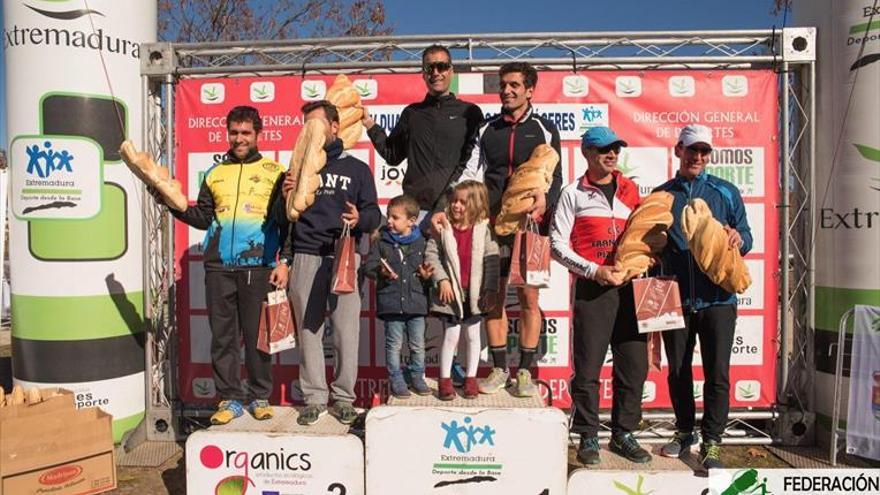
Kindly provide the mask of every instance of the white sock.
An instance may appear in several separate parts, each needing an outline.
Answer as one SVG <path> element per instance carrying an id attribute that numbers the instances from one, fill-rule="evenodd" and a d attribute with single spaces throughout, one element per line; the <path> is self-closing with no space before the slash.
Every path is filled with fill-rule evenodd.
<path id="1" fill-rule="evenodd" d="M 454 325 L 445 325 L 444 336 L 440 359 L 440 378 L 451 378 L 451 366 L 459 340 L 461 325 L 456 324 Z"/>
<path id="2" fill-rule="evenodd" d="M 467 356 L 466 377 L 476 377 L 478 369 L 481 349 L 480 335 L 481 321 L 477 320 L 476 322 L 466 326 L 466 336 L 468 348 Z"/>

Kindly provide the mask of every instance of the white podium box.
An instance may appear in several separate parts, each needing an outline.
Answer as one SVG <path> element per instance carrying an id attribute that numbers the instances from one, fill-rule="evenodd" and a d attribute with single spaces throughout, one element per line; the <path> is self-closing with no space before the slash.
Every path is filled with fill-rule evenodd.
<path id="1" fill-rule="evenodd" d="M 367 493 L 423 494 L 427 493 L 464 495 L 477 494 L 559 495 L 566 492 L 568 431 L 566 414 L 554 408 L 417 407 L 380 406 L 369 411 L 366 421 Z"/>
<path id="2" fill-rule="evenodd" d="M 635 468 L 631 470 L 576 469 L 569 477 L 568 490 L 568 495 L 619 495 L 623 493 L 632 494 L 673 495 L 700 495 L 706 492 L 709 486 L 708 478 L 696 476 L 692 470 L 641 470 Z"/>
<path id="3" fill-rule="evenodd" d="M 328 415 L 310 428 L 296 424 L 297 410 L 287 407 L 275 407 L 275 418 L 265 421 L 256 421 L 248 413 L 226 425 L 213 427 L 191 434 L 186 443 L 187 494 L 216 493 L 253 493 L 267 495 L 309 495 L 313 494 L 364 495 L 364 452 L 362 440 L 348 433 L 348 428 Z"/>

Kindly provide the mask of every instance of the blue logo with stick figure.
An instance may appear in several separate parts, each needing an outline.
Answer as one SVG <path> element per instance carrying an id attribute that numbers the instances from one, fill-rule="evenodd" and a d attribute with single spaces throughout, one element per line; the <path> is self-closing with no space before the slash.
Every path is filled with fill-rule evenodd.
<path id="1" fill-rule="evenodd" d="M 479 426 L 473 425 L 473 419 L 469 416 L 464 418 L 462 425 L 457 420 L 453 420 L 448 423 L 442 422 L 441 427 L 446 433 L 443 446 L 448 449 L 453 448 L 460 453 L 469 453 L 474 446 L 486 444 L 490 446 L 494 446 L 494 436 L 496 432 L 490 425 Z"/>
<path id="2" fill-rule="evenodd" d="M 67 150 L 58 151 L 53 149 L 53 145 L 51 141 L 47 140 L 43 142 L 43 149 L 37 144 L 30 145 L 25 148 L 28 158 L 28 164 L 25 172 L 30 175 L 36 175 L 41 178 L 47 178 L 55 172 L 60 171 L 73 172 L 73 168 L 72 163 L 74 159 L 74 155 Z"/>

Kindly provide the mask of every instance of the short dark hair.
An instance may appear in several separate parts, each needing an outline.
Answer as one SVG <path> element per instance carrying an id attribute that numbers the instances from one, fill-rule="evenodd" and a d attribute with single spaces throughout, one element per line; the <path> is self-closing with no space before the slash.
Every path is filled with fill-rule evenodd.
<path id="1" fill-rule="evenodd" d="M 257 109 L 253 107 L 243 105 L 241 106 L 237 106 L 231 109 L 227 116 L 226 121 L 227 130 L 229 130 L 232 122 L 251 122 L 256 133 L 261 132 L 263 125 L 262 120 Z"/>
<path id="2" fill-rule="evenodd" d="M 303 115 L 305 115 L 317 109 L 322 108 L 329 122 L 340 123 L 339 114 L 336 106 L 326 100 L 319 100 L 310 102 L 304 104 L 301 108 Z"/>
<path id="3" fill-rule="evenodd" d="M 408 218 L 418 217 L 420 210 L 419 204 L 414 197 L 406 194 L 402 194 L 391 199 L 388 204 L 388 208 L 389 212 L 392 207 L 402 207 L 404 210 Z"/>
<path id="4" fill-rule="evenodd" d="M 428 55 L 432 53 L 441 52 L 445 53 L 450 63 L 452 63 L 452 59 L 451 55 L 449 51 L 445 46 L 437 44 L 432 44 L 423 50 L 421 59 L 424 65 L 426 59 Z"/>
<path id="5" fill-rule="evenodd" d="M 502 65 L 499 70 L 499 78 L 509 73 L 520 73 L 523 75 L 524 85 L 527 88 L 534 88 L 538 80 L 538 74 L 536 69 L 530 64 L 526 62 L 509 62 Z"/>

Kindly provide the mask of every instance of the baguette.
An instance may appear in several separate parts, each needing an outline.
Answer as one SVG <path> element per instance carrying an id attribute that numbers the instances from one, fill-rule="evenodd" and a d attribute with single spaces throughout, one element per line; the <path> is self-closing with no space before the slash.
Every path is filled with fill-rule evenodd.
<path id="1" fill-rule="evenodd" d="M 42 398 L 40 390 L 38 387 L 32 387 L 27 389 L 26 396 L 26 400 L 27 404 L 31 405 L 36 404 L 42 402 Z"/>
<path id="2" fill-rule="evenodd" d="M 625 229 L 618 242 L 615 258 L 616 265 L 625 270 L 624 281 L 629 280 L 645 272 L 650 268 L 652 256 L 659 254 L 667 243 L 667 231 L 672 224 L 673 218 L 671 211 L 674 198 L 669 192 L 656 192 L 649 195 L 630 216 L 627 221 Z"/>
<path id="3" fill-rule="evenodd" d="M 4 407 L 5 405 L 5 391 L 1 385 L 0 387 L 0 407 Z"/>
<path id="4" fill-rule="evenodd" d="M 685 235 L 691 252 L 699 267 L 709 278 L 712 282 L 729 292 L 741 294 L 751 285 L 752 281 L 746 265 L 738 249 L 728 247 L 728 236 L 720 222 L 716 220 L 707 204 L 701 199 L 697 198 L 684 208 L 681 221 L 682 230 Z"/>
<path id="5" fill-rule="evenodd" d="M 553 179 L 553 173 L 560 157 L 554 148 L 546 144 L 541 144 L 534 149 L 528 161 L 519 165 L 508 183 L 501 200 L 502 206 L 494 227 L 496 234 L 503 236 L 516 232 L 525 219 L 526 212 L 530 210 L 535 203 L 535 199 L 530 195 L 536 190 L 544 195 L 549 190 Z"/>
<path id="6" fill-rule="evenodd" d="M 168 169 L 157 164 L 151 156 L 143 152 L 139 152 L 131 141 L 125 140 L 119 150 L 123 160 L 131 171 L 145 184 L 156 189 L 165 201 L 168 206 L 178 211 L 186 211 L 188 204 L 187 197 L 181 192 L 181 185 L 179 181 L 171 179 Z"/>
<path id="7" fill-rule="evenodd" d="M 20 405 L 24 404 L 25 400 L 25 395 L 23 390 L 21 386 L 15 384 L 10 395 L 6 403 L 11 406 Z"/>
<path id="8" fill-rule="evenodd" d="M 315 194 L 320 184 L 320 178 L 319 173 L 326 163 L 326 153 L 323 148 L 325 144 L 326 125 L 322 119 L 311 119 L 306 122 L 298 137 L 291 160 L 288 173 L 297 179 L 296 184 L 296 189 L 289 194 L 286 204 L 286 211 L 288 218 L 292 221 L 297 221 L 302 213 L 315 202 Z"/>
<path id="9" fill-rule="evenodd" d="M 344 149 L 351 149 L 360 138 L 363 130 L 361 121 L 364 111 L 361 105 L 360 95 L 346 75 L 340 73 L 326 93 L 325 99 L 336 106 L 339 116 L 339 127 L 338 136 L 343 142 Z"/>

